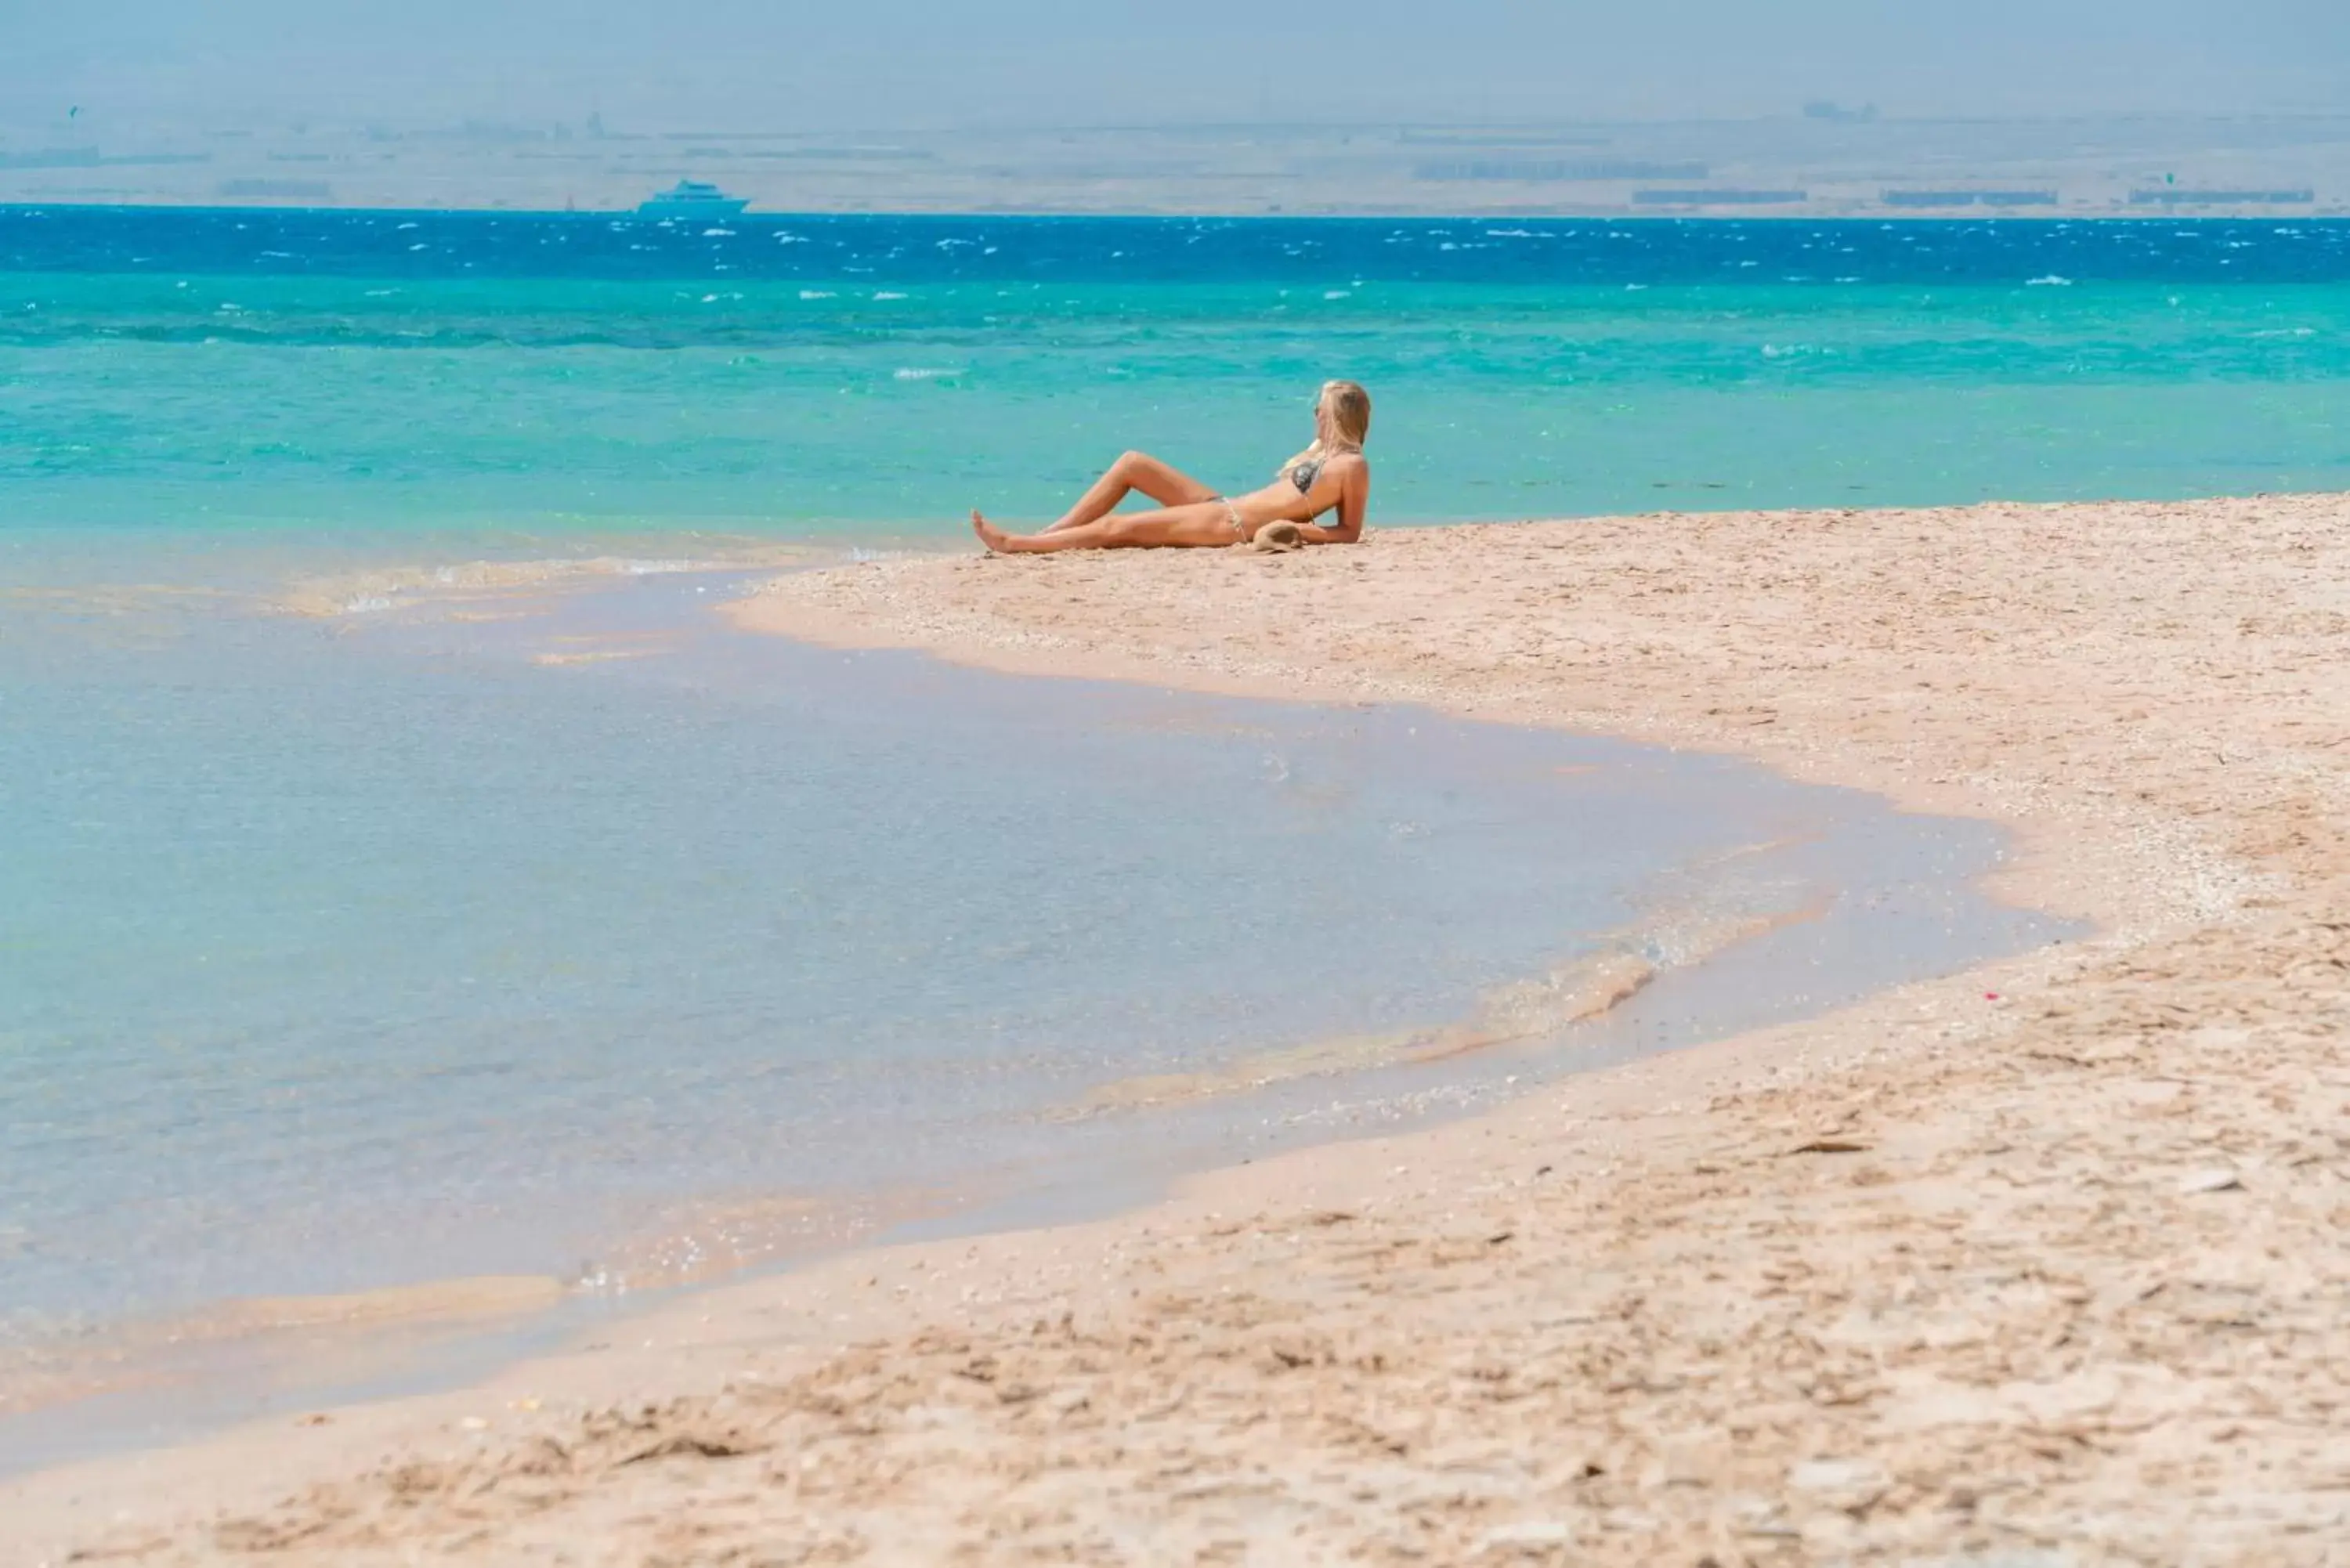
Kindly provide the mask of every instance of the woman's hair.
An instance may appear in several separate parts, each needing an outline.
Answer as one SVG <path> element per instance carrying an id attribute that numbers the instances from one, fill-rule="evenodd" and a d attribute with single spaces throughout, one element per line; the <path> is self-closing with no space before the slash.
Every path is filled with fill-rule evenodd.
<path id="1" fill-rule="evenodd" d="M 1350 380 L 1334 379 L 1325 383 L 1317 398 L 1317 408 L 1326 410 L 1328 429 L 1336 441 L 1351 448 L 1360 448 L 1367 433 L 1371 410 L 1369 395 L 1360 384 Z M 1327 454 L 1324 439 L 1318 423 L 1315 441 L 1283 462 L 1284 472 Z"/>
<path id="2" fill-rule="evenodd" d="M 1359 447 L 1367 438 L 1371 418 L 1371 402 L 1368 393 L 1358 382 L 1333 379 L 1323 385 L 1320 400 L 1326 410 L 1331 431 L 1341 441 Z"/>

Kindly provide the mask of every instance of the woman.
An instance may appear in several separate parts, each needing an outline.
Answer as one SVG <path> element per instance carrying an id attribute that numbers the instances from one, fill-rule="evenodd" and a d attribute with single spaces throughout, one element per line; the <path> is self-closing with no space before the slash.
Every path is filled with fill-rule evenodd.
<path id="1" fill-rule="evenodd" d="M 1312 445 L 1288 461 L 1272 483 L 1253 493 L 1229 498 L 1147 454 L 1131 451 L 1121 456 L 1066 515 L 1038 535 L 1011 535 L 972 512 L 973 529 L 989 550 L 1001 553 L 1030 553 L 1087 548 L 1173 546 L 1225 546 L 1253 540 L 1260 530 L 1276 522 L 1293 524 L 1301 544 L 1345 544 L 1361 538 L 1367 502 L 1370 472 L 1361 451 L 1371 415 L 1367 392 L 1354 381 L 1331 380 L 1322 388 L 1315 408 L 1316 436 Z M 1159 509 L 1113 515 L 1118 504 L 1136 490 L 1161 504 Z M 1335 510 L 1335 526 L 1316 526 L 1313 520 Z"/>

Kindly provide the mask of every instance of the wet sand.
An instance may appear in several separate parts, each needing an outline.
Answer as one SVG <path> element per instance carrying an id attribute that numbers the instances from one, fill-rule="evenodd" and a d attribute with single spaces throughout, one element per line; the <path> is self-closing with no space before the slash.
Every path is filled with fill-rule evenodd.
<path id="1" fill-rule="evenodd" d="M 1463 712 L 1740 753 L 1799 776 L 2013 824 L 2024 846 L 2001 892 L 2100 924 L 2101 938 L 1880 996 L 1830 1017 L 1565 1081 L 1479 1120 L 1219 1172 L 1147 1212 L 1080 1227 L 889 1250 L 702 1295 L 592 1348 L 515 1368 L 476 1389 L 250 1428 L 199 1446 L 34 1477 L 0 1490 L 1 1556 L 58 1562 L 76 1545 L 141 1562 L 824 1562 L 2324 1563 L 2350 1561 L 2350 497 L 1639 519 L 1382 533 L 1358 549 L 882 561 L 781 579 L 739 612 L 754 627 L 817 639 L 917 646 L 980 663 L 1319 699 L 1412 699 Z"/>

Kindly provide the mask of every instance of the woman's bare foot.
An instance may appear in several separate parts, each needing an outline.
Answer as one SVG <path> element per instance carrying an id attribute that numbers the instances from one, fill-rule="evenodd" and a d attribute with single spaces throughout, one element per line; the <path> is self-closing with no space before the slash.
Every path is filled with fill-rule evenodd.
<path id="1" fill-rule="evenodd" d="M 1005 531 L 987 522 L 979 511 L 974 509 L 971 515 L 974 532 L 984 546 L 992 553 L 1012 553 L 1007 547 L 1011 536 Z"/>

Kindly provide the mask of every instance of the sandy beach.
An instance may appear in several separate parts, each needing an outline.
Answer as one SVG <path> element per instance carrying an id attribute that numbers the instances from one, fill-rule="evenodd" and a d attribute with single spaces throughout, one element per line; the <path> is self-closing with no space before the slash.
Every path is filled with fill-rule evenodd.
<path id="1" fill-rule="evenodd" d="M 1214 1173 L 1149 1210 L 1085 1226 L 882 1250 L 704 1293 L 472 1389 L 296 1418 L 0 1485 L 0 1562 L 577 1563 L 2350 1563 L 2350 496 L 1633 518 L 1380 532 L 1355 549 L 894 558 L 780 577 L 733 612 L 754 629 L 840 644 L 914 647 L 979 665 L 1328 701 L 1395 701 L 1745 755 L 1792 775 L 2010 825 L 2020 845 L 2001 895 L 2096 922 L 2098 938 L 1887 994 L 1826 1018 L 1566 1080 L 1482 1118 Z"/>

